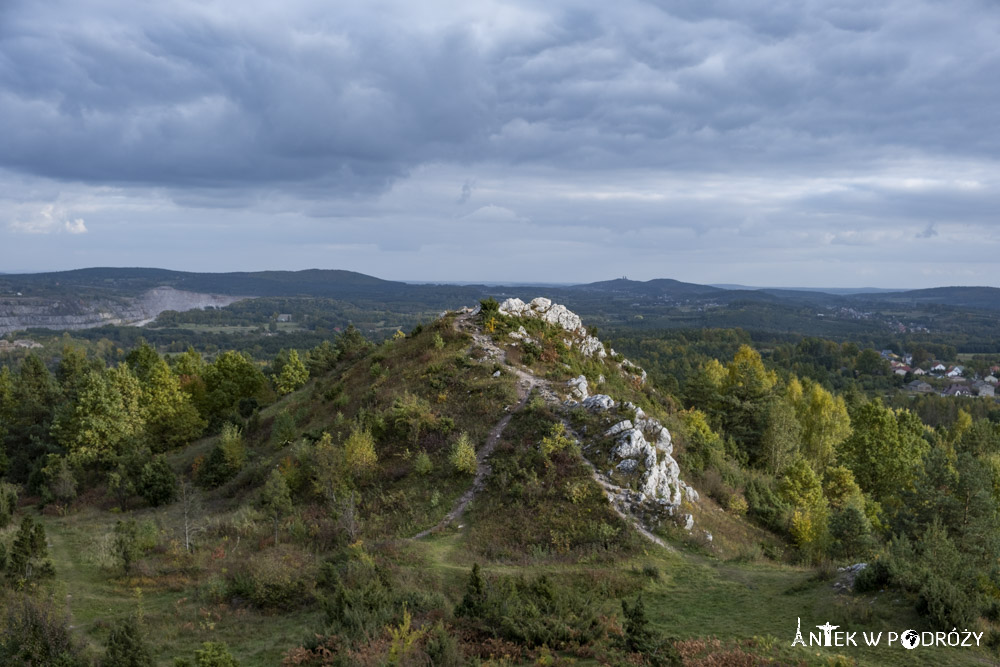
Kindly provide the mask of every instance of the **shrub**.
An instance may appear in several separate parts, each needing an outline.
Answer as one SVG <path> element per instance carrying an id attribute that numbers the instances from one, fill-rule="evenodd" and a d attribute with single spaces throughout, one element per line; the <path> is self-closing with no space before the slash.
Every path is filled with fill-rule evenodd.
<path id="1" fill-rule="evenodd" d="M 473 475 L 477 472 L 478 462 L 475 450 L 467 433 L 462 432 L 454 445 L 450 457 L 450 461 L 457 472 L 461 474 Z"/>
<path id="2" fill-rule="evenodd" d="M 67 458 L 51 454 L 47 456 L 45 467 L 40 470 L 41 476 L 44 480 L 40 487 L 43 501 L 47 503 L 56 500 L 65 504 L 77 496 L 77 482 Z"/>
<path id="3" fill-rule="evenodd" d="M 461 650 L 457 641 L 448 631 L 441 620 L 428 632 L 425 650 L 432 664 L 438 667 L 459 667 L 466 664 Z"/>
<path id="4" fill-rule="evenodd" d="M 648 620 L 646 616 L 641 594 L 631 606 L 624 599 L 621 601 L 624 620 L 623 624 L 624 634 L 623 640 L 625 647 L 628 651 L 643 654 L 652 652 L 654 639 L 652 632 L 649 628 Z"/>
<path id="5" fill-rule="evenodd" d="M 433 465 L 429 456 L 427 453 L 422 451 L 415 459 L 414 464 L 414 470 L 418 475 L 425 476 L 431 473 L 433 469 Z"/>
<path id="6" fill-rule="evenodd" d="M 137 620 L 134 616 L 129 616 L 116 624 L 111 630 L 106 642 L 106 652 L 104 658 L 101 662 L 101 667 L 152 667 L 154 663 L 148 646 L 143 636 L 142 631 Z"/>
<path id="7" fill-rule="evenodd" d="M 70 632 L 67 619 L 57 611 L 54 604 L 48 600 L 37 601 L 25 595 L 6 601 L 3 626 L 4 630 L 0 635 L 0 665 L 54 665 L 60 667 L 86 667 L 91 663 L 83 657 L 83 649 Z"/>
<path id="8" fill-rule="evenodd" d="M 754 478 L 749 481 L 744 492 L 749 508 L 748 514 L 766 527 L 779 531 L 785 531 L 784 518 L 789 508 L 778 496 L 770 485 L 764 479 Z"/>
<path id="9" fill-rule="evenodd" d="M 177 492 L 177 477 L 163 455 L 158 455 L 143 466 L 138 487 L 139 495 L 145 499 L 151 506 L 155 507 L 169 503 L 175 499 Z"/>
<path id="10" fill-rule="evenodd" d="M 857 573 L 854 583 L 854 592 L 865 593 L 874 592 L 882 589 L 889 585 L 891 580 L 890 570 L 885 560 L 879 559 L 869 563 L 868 566 Z"/>
<path id="11" fill-rule="evenodd" d="M 286 410 L 282 410 L 276 415 L 272 429 L 272 441 L 275 446 L 280 447 L 286 446 L 294 442 L 298 435 L 296 423 L 294 417 Z"/>
<path id="12" fill-rule="evenodd" d="M 288 356 L 279 373 L 274 377 L 275 387 L 280 395 L 285 395 L 290 393 L 303 386 L 309 378 L 309 372 L 306 366 L 301 360 L 297 351 L 293 349 L 288 354 Z"/>
<path id="13" fill-rule="evenodd" d="M 406 391 L 403 396 L 397 398 L 386 414 L 387 420 L 396 436 L 407 441 L 412 446 L 416 446 L 419 442 L 422 435 L 432 431 L 447 434 L 453 426 L 452 419 L 436 415 L 427 400 Z"/>
<path id="14" fill-rule="evenodd" d="M 274 531 L 274 539 L 276 546 L 278 541 L 278 531 L 281 518 L 290 513 L 293 509 L 289 488 L 282 474 L 278 469 L 272 470 L 259 498 L 259 504 L 264 513 L 272 519 Z"/>
<path id="15" fill-rule="evenodd" d="M 832 512 L 829 522 L 830 535 L 833 541 L 832 546 L 832 552 L 834 556 L 849 558 L 865 555 L 871 548 L 872 544 L 871 531 L 871 525 L 863 509 L 856 504 L 852 503 Z"/>
<path id="16" fill-rule="evenodd" d="M 239 663 L 230 653 L 228 646 L 225 642 L 204 642 L 201 649 L 195 651 L 196 661 L 197 667 L 239 667 Z"/>
<path id="17" fill-rule="evenodd" d="M 114 538 L 113 547 L 116 558 L 123 568 L 125 575 L 130 574 L 132 566 L 142 555 L 139 539 L 139 526 L 133 518 L 126 521 L 117 520 L 114 530 Z"/>
<path id="18" fill-rule="evenodd" d="M 732 493 L 727 502 L 727 509 L 736 516 L 744 516 L 748 510 L 748 502 L 738 493 Z"/>
<path id="19" fill-rule="evenodd" d="M 982 602 L 977 593 L 968 585 L 950 580 L 942 576 L 933 576 L 928 578 L 919 591 L 916 608 L 919 613 L 928 617 L 934 627 L 943 629 L 949 627 L 973 627 L 980 614 Z"/>
<path id="20" fill-rule="evenodd" d="M 44 527 L 41 523 L 37 523 L 29 516 L 24 516 L 11 546 L 8 562 L 7 575 L 12 581 L 22 583 L 33 579 L 55 575 L 51 561 L 47 561 L 47 548 Z"/>
<path id="21" fill-rule="evenodd" d="M 356 475 L 362 475 L 374 469 L 377 464 L 378 459 L 374 444 L 374 440 L 370 431 L 354 428 L 344 445 L 346 465 Z"/>
<path id="22" fill-rule="evenodd" d="M 225 423 L 220 434 L 218 445 L 223 453 L 226 464 L 234 471 L 238 471 L 243 465 L 245 461 L 246 452 L 240 428 L 232 423 Z"/>
<path id="23" fill-rule="evenodd" d="M 262 609 L 292 609 L 308 604 L 314 600 L 314 584 L 315 570 L 312 559 L 288 545 L 254 554 L 235 570 L 226 585 L 226 596 L 230 598 L 241 598 Z"/>
<path id="24" fill-rule="evenodd" d="M 477 566 L 474 566 L 467 582 L 465 594 L 454 612 L 466 626 L 483 635 L 501 638 L 533 647 L 563 648 L 573 643 L 585 644 L 593 641 L 601 634 L 598 618 L 600 611 L 598 602 L 571 589 L 558 587 L 544 575 L 530 579 L 502 577 L 487 581 Z"/>
<path id="25" fill-rule="evenodd" d="M 565 425 L 561 422 L 555 422 L 552 426 L 548 435 L 542 438 L 540 445 L 540 451 L 547 460 L 554 454 L 567 449 L 572 448 L 575 443 L 573 439 L 565 435 Z"/>
<path id="26" fill-rule="evenodd" d="M 246 452 L 240 428 L 231 423 L 226 423 L 223 427 L 217 444 L 212 450 L 204 464 L 199 467 L 197 472 L 199 483 L 209 488 L 214 488 L 233 478 L 244 465 Z"/>
<path id="27" fill-rule="evenodd" d="M 0 529 L 9 525 L 17 506 L 18 495 L 16 487 L 6 482 L 0 482 Z"/>

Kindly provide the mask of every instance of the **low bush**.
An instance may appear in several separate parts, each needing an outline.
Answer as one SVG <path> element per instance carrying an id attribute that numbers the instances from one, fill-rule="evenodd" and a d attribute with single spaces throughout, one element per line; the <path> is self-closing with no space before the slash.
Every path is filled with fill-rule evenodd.
<path id="1" fill-rule="evenodd" d="M 83 647 L 74 637 L 68 627 L 68 620 L 51 600 L 35 600 L 23 594 L 7 601 L 0 636 L 0 665 L 51 665 L 61 667 L 87 667 L 92 664 L 85 655 Z"/>
<path id="2" fill-rule="evenodd" d="M 463 598 L 455 609 L 455 616 L 464 619 L 465 625 L 481 635 L 498 637 L 531 647 L 563 648 L 573 642 L 583 644 L 601 639 L 600 609 L 591 598 L 579 594 L 572 589 L 558 586 L 544 575 L 529 579 L 502 576 L 487 579 L 476 564 L 470 572 Z"/>
<path id="3" fill-rule="evenodd" d="M 260 609 L 290 609 L 307 605 L 315 600 L 314 581 L 316 572 L 312 558 L 294 547 L 283 545 L 253 555 L 234 569 L 227 582 L 226 595 L 230 600 L 243 600 Z"/>

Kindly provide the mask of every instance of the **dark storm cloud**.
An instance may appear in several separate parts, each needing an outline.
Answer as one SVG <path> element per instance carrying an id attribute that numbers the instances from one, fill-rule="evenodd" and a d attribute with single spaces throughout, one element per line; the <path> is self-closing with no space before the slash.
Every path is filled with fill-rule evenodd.
<path id="1" fill-rule="evenodd" d="M 1000 110 L 993 81 L 998 67 L 998 6 L 986 3 L 890 3 L 873 10 L 867 2 L 717 2 L 488 5 L 452 18 L 449 5 L 291 3 L 282 11 L 253 3 L 74 3 L 7 2 L 0 26 L 0 124 L 0 160 L 3 166 L 57 179 L 207 186 L 309 182 L 324 196 L 382 190 L 420 163 L 489 160 L 597 169 L 623 166 L 673 169 L 793 171 L 807 167 L 839 170 L 898 154 L 994 156 L 1000 140 L 991 127 Z M 523 12 L 523 23 L 503 26 L 503 12 Z"/>
<path id="2" fill-rule="evenodd" d="M 0 122 L 18 130 L 0 136 L 0 154 L 5 165 L 45 176 L 94 182 L 111 181 L 210 185 L 318 180 L 323 188 L 342 193 L 382 188 L 416 163 L 450 155 L 482 133 L 488 108 L 474 63 L 479 60 L 463 31 L 446 29 L 424 38 L 388 21 L 372 25 L 319 16 L 307 8 L 271 22 L 241 20 L 244 3 L 231 3 L 226 13 L 200 12 L 191 4 L 162 4 L 145 16 L 130 13 L 128 4 L 103 3 L 98 16 L 74 3 L 20 4 L 9 10 L 0 31 Z"/>

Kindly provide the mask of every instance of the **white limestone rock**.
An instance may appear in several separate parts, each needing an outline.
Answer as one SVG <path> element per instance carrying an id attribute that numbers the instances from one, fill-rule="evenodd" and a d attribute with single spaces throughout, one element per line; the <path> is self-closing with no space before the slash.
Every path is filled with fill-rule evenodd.
<path id="1" fill-rule="evenodd" d="M 609 396 L 604 394 L 596 394 L 589 397 L 581 402 L 586 409 L 593 411 L 607 411 L 613 409 L 617 403 Z"/>
<path id="2" fill-rule="evenodd" d="M 615 436 L 624 431 L 633 429 L 634 427 L 630 420 L 624 420 L 617 423 L 607 430 L 604 434 L 605 437 L 610 437 Z"/>
<path id="3" fill-rule="evenodd" d="M 508 298 L 500 304 L 499 309 L 500 313 L 519 317 L 523 315 L 527 309 L 527 305 L 519 298 Z"/>
<path id="4" fill-rule="evenodd" d="M 632 474 L 638 470 L 639 466 L 639 462 L 634 459 L 625 459 L 616 466 L 617 471 L 627 474 Z"/>
<path id="5" fill-rule="evenodd" d="M 617 441 L 617 445 L 612 451 L 613 455 L 619 458 L 633 458 L 641 456 L 645 457 L 645 451 L 649 446 L 641 432 L 638 429 L 632 428 L 621 433 Z"/>
<path id="6" fill-rule="evenodd" d="M 509 337 L 517 340 L 521 340 L 527 342 L 533 342 L 532 338 L 531 338 L 526 330 L 523 325 L 519 326 L 518 330 L 508 333 Z"/>
<path id="7" fill-rule="evenodd" d="M 605 358 L 607 355 L 602 342 L 597 338 L 592 336 L 586 336 L 580 343 L 579 348 L 582 354 L 588 357 L 596 356 L 601 359 Z"/>
<path id="8" fill-rule="evenodd" d="M 517 317 L 532 317 L 560 327 L 574 335 L 575 339 L 569 339 L 565 341 L 570 348 L 576 343 L 583 354 L 588 357 L 593 356 L 604 359 L 607 355 L 601 340 L 588 335 L 580 317 L 562 305 L 552 303 L 550 299 L 542 297 L 537 297 L 527 304 L 517 298 L 510 298 L 505 300 L 500 304 L 499 311 L 504 314 Z"/>
<path id="9" fill-rule="evenodd" d="M 582 374 L 568 381 L 566 385 L 570 387 L 570 393 L 571 397 L 582 401 L 589 397 L 589 389 L 587 380 L 585 376 Z"/>

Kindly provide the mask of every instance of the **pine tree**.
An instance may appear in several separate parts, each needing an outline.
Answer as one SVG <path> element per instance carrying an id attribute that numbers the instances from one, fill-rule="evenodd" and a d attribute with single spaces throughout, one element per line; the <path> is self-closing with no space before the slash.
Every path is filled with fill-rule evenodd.
<path id="1" fill-rule="evenodd" d="M 106 642 L 106 652 L 100 667 L 152 667 L 154 663 L 150 650 L 137 619 L 132 615 L 115 624 L 111 630 Z"/>
<path id="2" fill-rule="evenodd" d="M 654 637 L 649 625 L 641 595 L 639 595 L 634 603 L 630 606 L 626 599 L 622 600 L 624 639 L 626 647 L 629 651 L 645 654 L 651 653 L 654 648 Z"/>
<path id="3" fill-rule="evenodd" d="M 51 563 L 45 560 L 47 556 L 47 547 L 44 527 L 41 523 L 37 523 L 29 516 L 25 516 L 22 520 L 11 547 L 7 565 L 7 574 L 10 579 L 16 582 L 24 582 L 42 576 L 54 574 Z"/>
<path id="4" fill-rule="evenodd" d="M 487 601 L 486 583 L 481 573 L 479 565 L 475 563 L 472 568 L 467 582 L 465 594 L 455 610 L 455 615 L 473 618 L 482 617 Z"/>
<path id="5" fill-rule="evenodd" d="M 457 473 L 473 475 L 477 472 L 478 462 L 475 450 L 467 434 L 463 432 L 455 443 L 450 456 L 450 460 Z"/>

